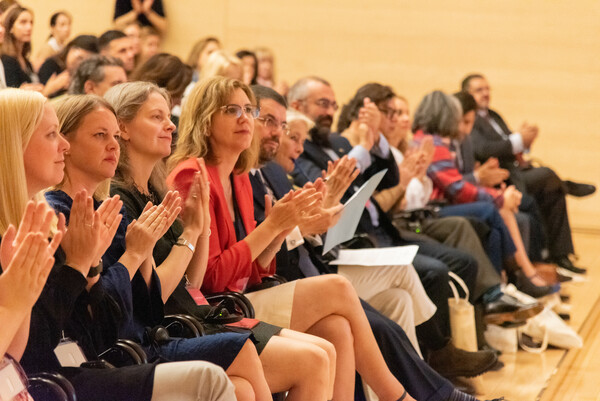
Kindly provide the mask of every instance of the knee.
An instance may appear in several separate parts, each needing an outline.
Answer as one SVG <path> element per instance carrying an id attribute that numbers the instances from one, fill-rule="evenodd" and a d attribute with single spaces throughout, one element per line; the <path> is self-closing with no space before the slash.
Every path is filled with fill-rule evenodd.
<path id="1" fill-rule="evenodd" d="M 189 378 L 185 381 L 188 383 L 196 383 L 196 398 L 200 399 L 206 397 L 206 393 L 207 389 L 211 389 L 211 393 L 218 399 L 230 397 L 234 394 L 235 388 L 233 384 L 229 379 L 225 371 L 220 367 L 211 363 L 203 361 L 194 361 L 187 371 Z M 248 382 L 244 380 L 247 384 Z"/>
<path id="2" fill-rule="evenodd" d="M 355 290 L 349 280 L 341 275 L 337 274 L 329 274 L 331 275 L 321 276 L 326 278 L 327 291 L 331 294 L 331 298 L 341 302 L 348 303 L 357 302 L 358 298 Z"/>

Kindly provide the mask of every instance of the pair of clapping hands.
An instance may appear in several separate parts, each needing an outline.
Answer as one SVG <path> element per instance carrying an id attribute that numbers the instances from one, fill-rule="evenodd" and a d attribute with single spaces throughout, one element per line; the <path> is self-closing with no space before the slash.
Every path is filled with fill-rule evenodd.
<path id="1" fill-rule="evenodd" d="M 356 160 L 345 156 L 334 162 L 328 162 L 328 170 L 322 172 L 322 178 L 318 178 L 314 183 L 308 183 L 302 188 L 288 193 L 273 205 L 269 195 L 265 195 L 265 217 L 272 219 L 283 232 L 290 231 L 298 226 L 304 236 L 310 235 L 321 234 L 337 223 L 341 215 L 344 206 L 340 202 L 343 195 L 350 185 L 358 175 L 359 171 L 356 167 Z"/>

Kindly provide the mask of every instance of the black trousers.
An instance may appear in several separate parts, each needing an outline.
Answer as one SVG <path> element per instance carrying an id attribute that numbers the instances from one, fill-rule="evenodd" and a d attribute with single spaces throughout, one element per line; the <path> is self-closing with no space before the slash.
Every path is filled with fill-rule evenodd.
<path id="1" fill-rule="evenodd" d="M 552 169 L 545 167 L 540 167 L 519 171 L 520 178 L 524 183 L 527 193 L 534 197 L 539 208 L 547 238 L 549 251 L 551 258 L 555 259 L 566 256 L 574 252 L 573 244 L 567 211 L 564 187 L 562 181 Z"/>
<path id="2" fill-rule="evenodd" d="M 441 376 L 422 360 L 415 351 L 402 328 L 394 322 L 384 316 L 366 302 L 361 300 L 362 305 L 367 317 L 374 335 L 388 367 L 393 375 L 398 379 L 412 397 L 418 400 L 439 401 L 445 401 L 449 399 L 455 390 L 453 385 L 446 379 Z M 363 388 L 357 380 L 356 392 L 360 392 Z"/>

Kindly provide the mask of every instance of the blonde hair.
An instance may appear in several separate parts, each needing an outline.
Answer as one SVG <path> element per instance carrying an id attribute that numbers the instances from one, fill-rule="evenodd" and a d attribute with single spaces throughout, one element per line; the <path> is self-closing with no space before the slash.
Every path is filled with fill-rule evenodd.
<path id="1" fill-rule="evenodd" d="M 216 76 L 224 76 L 225 72 L 229 66 L 234 65 L 242 68 L 242 61 L 237 57 L 223 50 L 217 50 L 210 55 L 207 60 L 205 65 L 202 70 L 200 74 L 200 78 L 204 79 Z"/>
<path id="2" fill-rule="evenodd" d="M 275 82 L 275 59 L 274 54 L 272 50 L 266 47 L 257 47 L 254 51 L 255 54 L 257 58 L 258 64 L 260 64 L 262 58 L 263 59 L 270 59 L 272 64 L 271 76 L 269 79 L 273 82 Z"/>
<path id="3" fill-rule="evenodd" d="M 9 88 L 0 91 L 0 235 L 3 235 L 10 224 L 18 226 L 26 205 L 29 200 L 24 162 L 24 152 L 35 130 L 41 121 L 46 98 L 38 92 Z"/>
<path id="4" fill-rule="evenodd" d="M 187 60 L 187 64 L 198 71 L 198 62 L 200 55 L 208 44 L 212 42 L 216 43 L 221 48 L 221 42 L 215 37 L 207 37 L 199 40 L 195 43 L 191 50 Z"/>
<path id="5" fill-rule="evenodd" d="M 153 83 L 141 81 L 136 81 L 119 84 L 113 87 L 106 92 L 104 97 L 114 109 L 119 124 L 131 122 L 137 115 L 140 109 L 152 93 L 157 93 L 165 99 L 170 110 L 171 102 L 170 97 L 167 91 Z M 113 181 L 116 185 L 123 186 L 130 184 L 135 185 L 131 173 L 133 166 L 130 165 L 128 154 L 128 145 L 126 141 L 120 140 L 121 153 L 116 173 Z M 161 161 L 155 165 L 149 180 L 150 185 L 158 192 L 161 197 L 166 193 L 166 172 L 164 162 Z"/>
<path id="6" fill-rule="evenodd" d="M 224 77 L 217 76 L 199 81 L 193 89 L 183 107 L 179 122 L 178 137 L 176 148 L 168 161 L 168 170 L 172 170 L 177 164 L 191 157 L 204 157 L 210 163 L 215 164 L 219 162 L 211 148 L 209 137 L 211 135 L 212 121 L 214 115 L 219 112 L 221 107 L 227 104 L 234 91 L 238 89 L 243 90 L 252 104 L 256 106 L 256 99 L 251 89 L 241 81 Z M 258 160 L 259 146 L 257 135 L 253 135 L 251 146 L 240 154 L 233 171 L 238 174 L 245 173 L 255 166 Z"/>
<path id="7" fill-rule="evenodd" d="M 104 108 L 110 111 L 116 116 L 114 109 L 106 100 L 96 95 L 68 95 L 53 105 L 59 119 L 60 131 L 70 143 L 73 138 L 74 134 L 81 126 L 85 117 L 93 111 Z M 110 193 L 110 179 L 105 179 L 97 188 L 94 194 L 94 198 L 100 201 L 106 199 Z M 68 168 L 65 168 L 65 174 L 62 182 L 54 188 L 61 189 L 69 178 L 68 173 Z"/>

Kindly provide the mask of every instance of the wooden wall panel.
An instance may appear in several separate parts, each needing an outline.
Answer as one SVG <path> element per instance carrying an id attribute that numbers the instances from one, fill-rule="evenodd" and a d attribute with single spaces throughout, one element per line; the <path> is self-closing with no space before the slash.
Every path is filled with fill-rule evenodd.
<path id="1" fill-rule="evenodd" d="M 523 120 L 539 123 L 541 134 L 532 152 L 564 176 L 599 183 L 600 115 L 600 3 L 593 0 L 582 0 L 575 2 L 506 0 L 501 2 L 423 0 L 418 2 L 402 0 L 379 0 L 367 3 L 360 0 L 343 0 L 288 2 L 260 0 L 251 3 L 228 0 L 164 0 L 171 27 L 164 44 L 166 50 L 185 58 L 194 41 L 209 34 L 220 37 L 227 48 L 234 51 L 242 47 L 269 46 L 276 52 L 279 77 L 290 82 L 309 74 L 321 75 L 332 82 L 340 103 L 344 103 L 361 84 L 372 80 L 387 83 L 408 98 L 414 108 L 425 93 L 434 89 L 455 92 L 463 75 L 475 71 L 483 72 L 490 80 L 493 90 L 492 105 L 503 114 L 509 124 L 516 129 Z M 75 32 L 100 33 L 110 25 L 113 1 L 22 0 L 36 11 L 36 28 L 34 46 L 42 42 L 48 31 L 45 27 L 52 10 L 64 8 L 71 10 L 75 17 Z M 600 228 L 600 195 L 582 200 L 569 200 L 573 226 Z"/>

